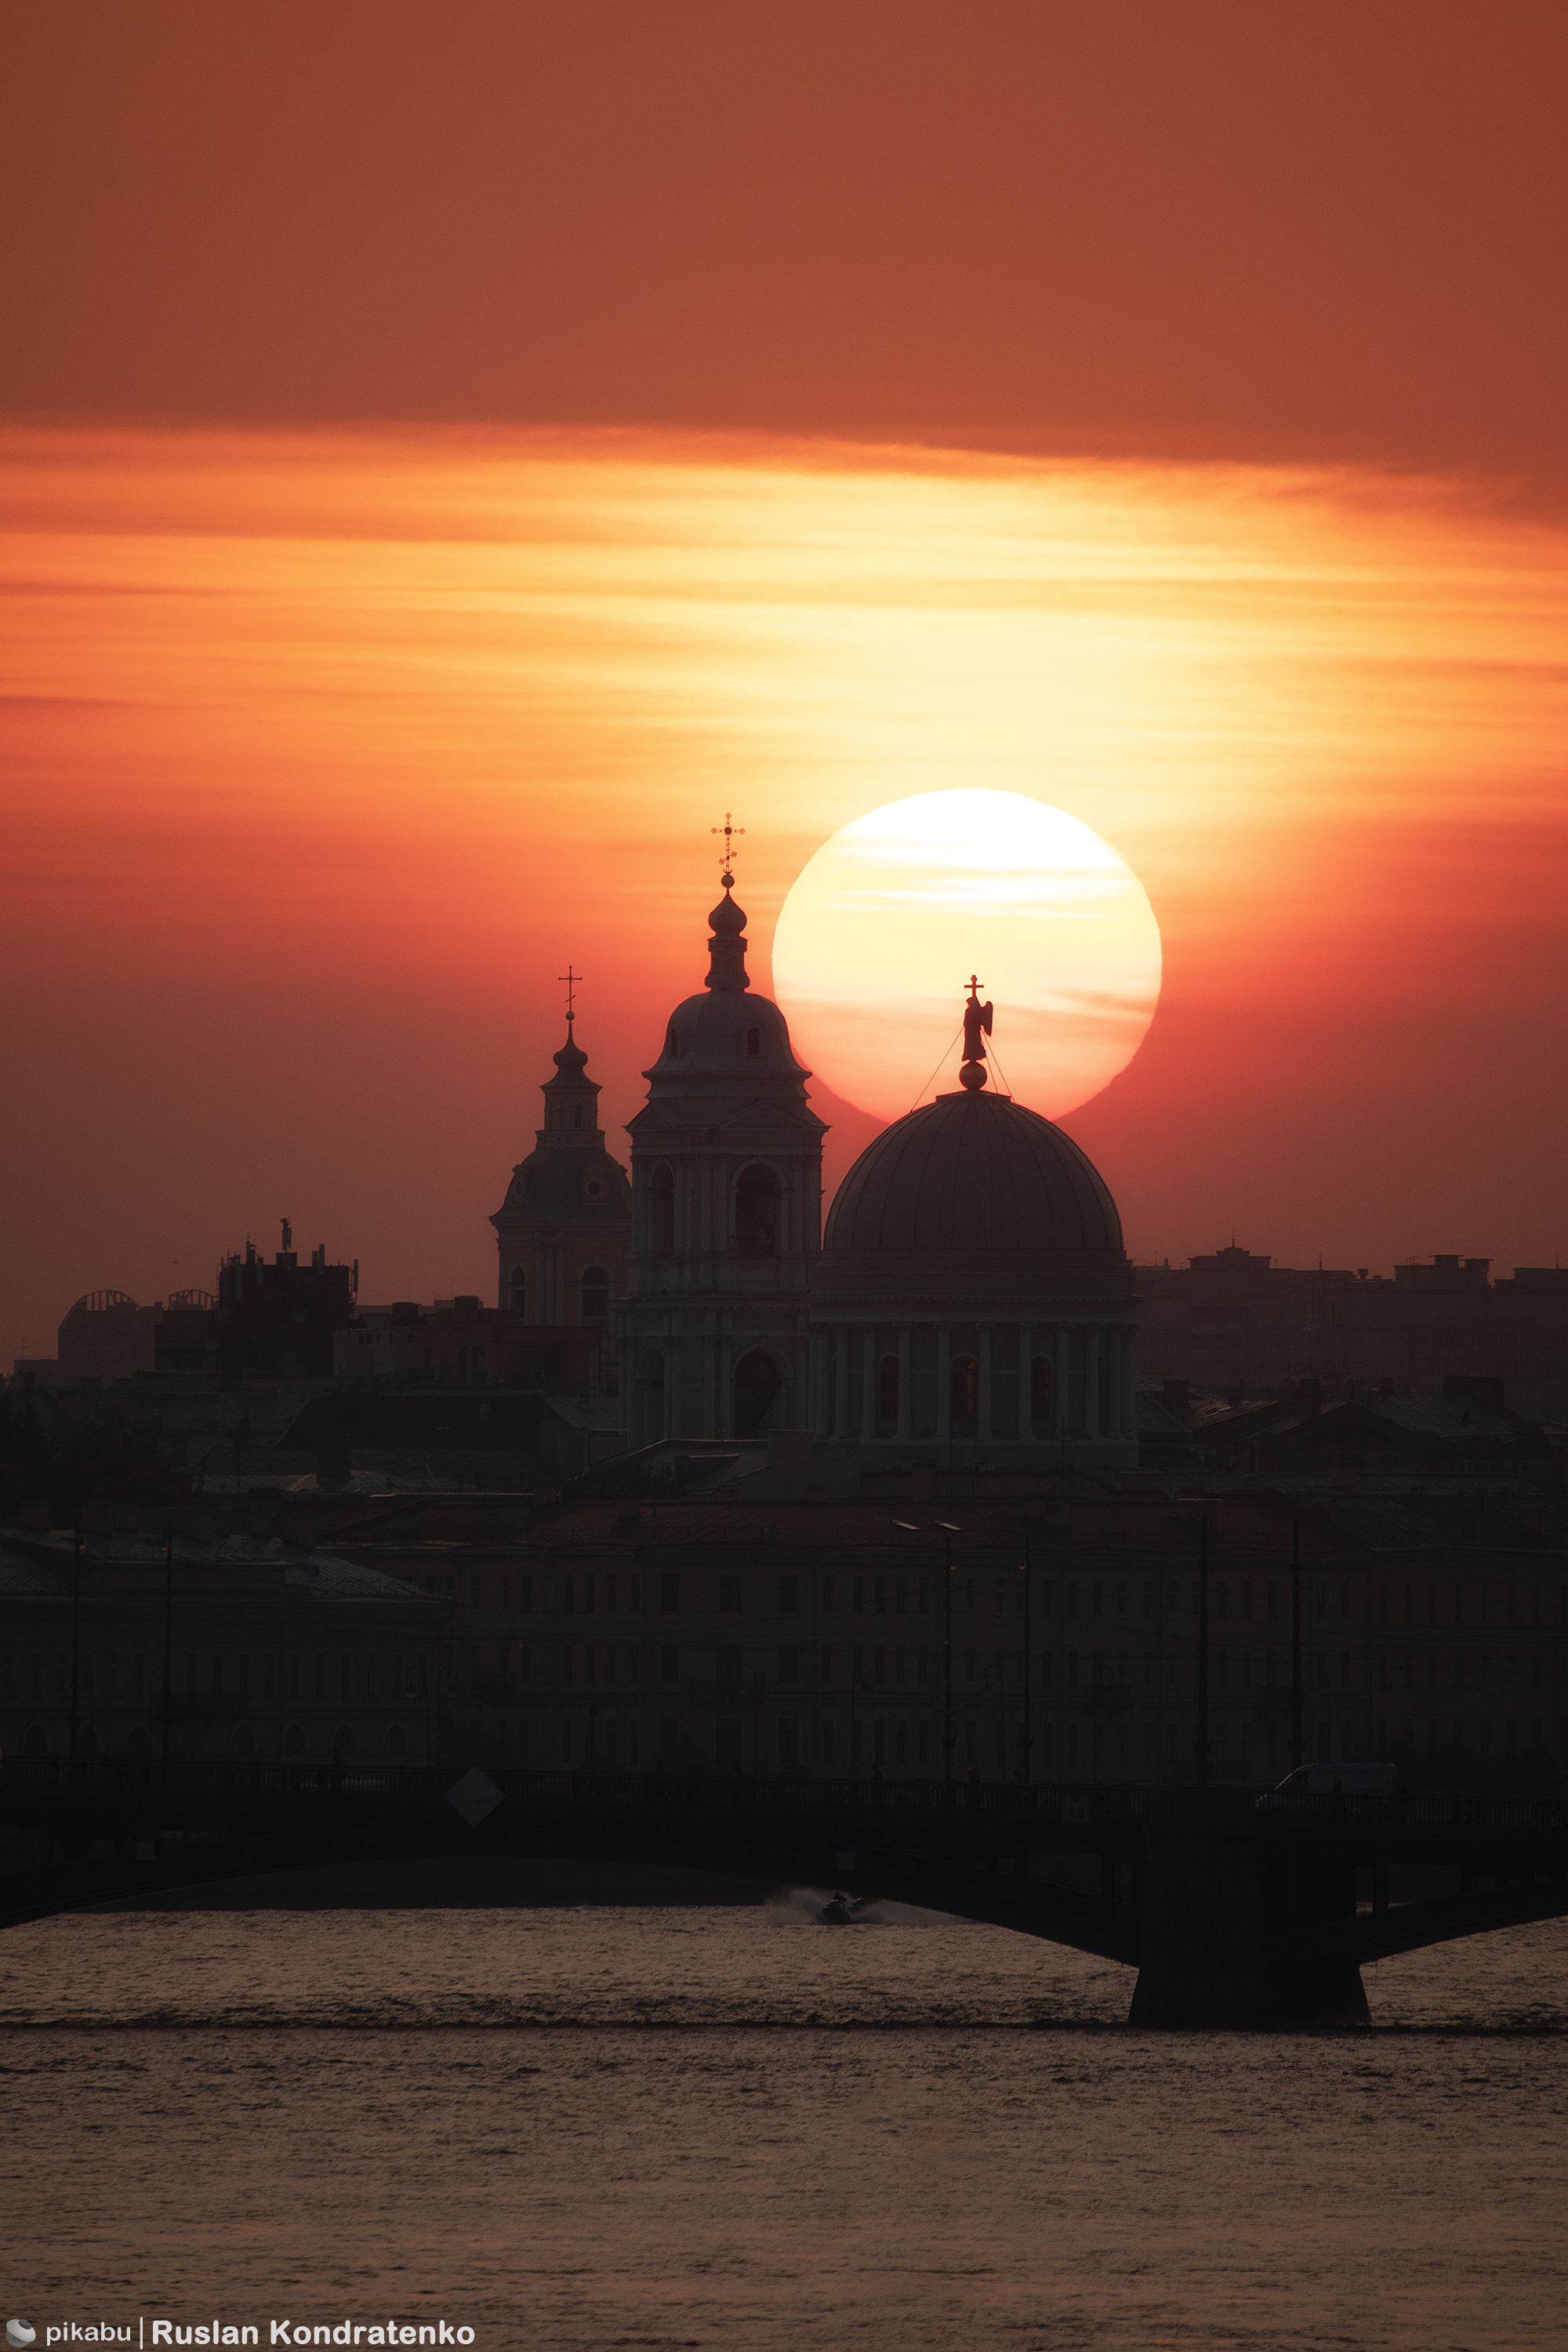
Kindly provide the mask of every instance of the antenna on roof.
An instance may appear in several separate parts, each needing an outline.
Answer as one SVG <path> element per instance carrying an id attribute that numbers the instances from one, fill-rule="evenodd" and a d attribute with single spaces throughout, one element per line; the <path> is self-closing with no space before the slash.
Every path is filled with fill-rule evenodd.
<path id="1" fill-rule="evenodd" d="M 281 1222 L 281 1248 L 286 1252 L 292 1248 L 291 1223 L 288 1217 L 282 1217 Z"/>

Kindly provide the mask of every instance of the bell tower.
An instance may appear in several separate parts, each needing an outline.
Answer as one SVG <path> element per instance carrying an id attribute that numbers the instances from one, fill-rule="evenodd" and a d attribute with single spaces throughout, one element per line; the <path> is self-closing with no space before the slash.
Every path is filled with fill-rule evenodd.
<path id="1" fill-rule="evenodd" d="M 669 1436 L 722 1439 L 810 1426 L 808 1290 L 820 1249 L 822 1139 L 827 1129 L 808 1106 L 805 1069 L 795 1058 L 784 1013 L 769 1000 L 752 995 L 745 966 L 747 918 L 736 902 L 727 853 L 721 900 L 710 915 L 710 968 L 703 992 L 686 999 L 670 1015 L 644 1108 L 631 1119 L 633 1218 L 626 1299 L 617 1305 L 628 1447 L 635 1449 Z"/>
<path id="2" fill-rule="evenodd" d="M 607 1152 L 598 1114 L 599 1086 L 587 1076 L 587 1057 L 574 1039 L 574 995 L 568 995 L 566 1042 L 554 1055 L 555 1075 L 542 1085 L 544 1123 L 536 1132 L 535 1150 L 515 1167 L 502 1206 L 491 1218 L 499 1247 L 498 1304 L 533 1327 L 594 1326 L 607 1340 L 611 1301 L 624 1287 L 630 1213 L 629 1189 L 625 1172 Z M 580 974 L 568 975 L 573 990 Z"/>

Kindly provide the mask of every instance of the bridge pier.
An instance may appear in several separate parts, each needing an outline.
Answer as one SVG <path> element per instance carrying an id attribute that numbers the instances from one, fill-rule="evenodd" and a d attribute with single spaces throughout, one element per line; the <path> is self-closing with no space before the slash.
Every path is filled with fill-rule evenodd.
<path id="1" fill-rule="evenodd" d="M 1354 1925 L 1354 1864 L 1265 1846 L 1257 1820 L 1237 1812 L 1221 1793 L 1171 1791 L 1171 1801 L 1149 1824 L 1143 1857 L 1140 1969 L 1128 2021 L 1133 2026 L 1209 2027 L 1316 2022 L 1365 2023 L 1369 2012 L 1358 1967 L 1347 1951 L 1334 1949 L 1337 1930 Z"/>

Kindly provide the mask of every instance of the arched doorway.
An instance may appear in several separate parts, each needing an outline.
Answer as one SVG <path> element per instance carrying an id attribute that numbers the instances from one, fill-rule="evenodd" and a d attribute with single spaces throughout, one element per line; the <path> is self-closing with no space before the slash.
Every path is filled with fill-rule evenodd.
<path id="1" fill-rule="evenodd" d="M 255 1739 L 250 1727 L 243 1723 L 235 1727 L 231 1740 L 231 1753 L 237 1759 L 246 1760 L 253 1758 L 255 1751 Z"/>
<path id="2" fill-rule="evenodd" d="M 741 1358 L 733 1374 L 733 1427 L 736 1436 L 752 1436 L 773 1423 L 781 1390 L 778 1368 L 773 1358 L 763 1350 L 753 1350 Z"/>
<path id="3" fill-rule="evenodd" d="M 306 1737 L 302 1727 L 298 1723 L 290 1723 L 285 1729 L 282 1741 L 282 1752 L 285 1757 L 290 1759 L 303 1758 L 307 1752 Z"/>
<path id="4" fill-rule="evenodd" d="M 390 1759 L 400 1759 L 406 1755 L 406 1741 L 402 1727 L 395 1723 L 387 1727 L 383 1743 L 384 1754 Z"/>

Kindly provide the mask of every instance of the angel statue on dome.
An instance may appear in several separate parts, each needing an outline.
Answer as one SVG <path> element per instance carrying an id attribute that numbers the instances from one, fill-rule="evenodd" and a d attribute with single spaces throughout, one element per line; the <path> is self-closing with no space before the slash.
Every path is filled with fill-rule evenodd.
<path id="1" fill-rule="evenodd" d="M 986 1056 L 983 1037 L 992 1033 L 994 1007 L 990 1001 L 981 1003 L 978 998 L 979 982 L 973 974 L 968 984 L 970 993 L 963 1009 L 963 1055 L 966 1062 L 984 1062 Z"/>

